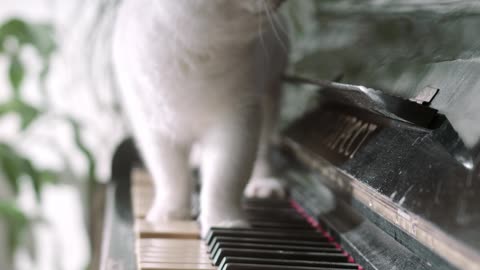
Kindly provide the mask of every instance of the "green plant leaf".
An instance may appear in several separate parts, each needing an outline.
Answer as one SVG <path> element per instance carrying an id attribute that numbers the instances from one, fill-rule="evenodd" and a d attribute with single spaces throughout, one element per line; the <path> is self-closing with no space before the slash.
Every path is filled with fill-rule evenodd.
<path id="1" fill-rule="evenodd" d="M 44 59 L 49 58 L 52 53 L 56 50 L 57 46 L 54 37 L 54 30 L 51 24 L 30 24 L 30 30 L 32 33 L 34 38 L 33 39 L 34 42 L 32 44 L 37 50 Z"/>
<path id="2" fill-rule="evenodd" d="M 57 175 L 55 172 L 48 170 L 41 170 L 35 167 L 32 162 L 18 153 L 11 147 L 9 145 L 0 143 L 0 170 L 8 181 L 15 194 L 18 194 L 19 190 L 19 181 L 22 176 L 27 176 L 31 181 L 38 201 L 41 201 L 41 193 L 42 187 L 46 184 L 54 184 L 57 180 Z"/>
<path id="3" fill-rule="evenodd" d="M 28 104 L 27 104 L 20 100 L 12 100 L 6 103 L 0 104 L 0 117 L 9 114 L 13 113 L 17 114 L 21 119 L 21 129 L 26 130 L 35 119 L 41 114 L 40 110 Z"/>
<path id="4" fill-rule="evenodd" d="M 48 58 L 53 53 L 56 48 L 56 44 L 55 42 L 53 32 L 54 34 L 53 27 L 49 24 L 42 24 L 28 23 L 25 21 L 18 18 L 13 18 L 1 25 L 0 26 L 0 47 L 4 47 L 5 42 L 8 38 L 12 38 L 16 40 L 19 44 L 19 46 L 32 45 L 43 58 Z"/>
<path id="5" fill-rule="evenodd" d="M 34 107 L 31 106 L 27 104 L 22 104 L 22 106 L 18 112 L 20 115 L 22 119 L 21 128 L 23 130 L 27 129 L 34 120 L 40 115 L 40 111 Z"/>
<path id="6" fill-rule="evenodd" d="M 9 77 L 10 83 L 14 91 L 14 94 L 16 98 L 18 98 L 20 94 L 20 88 L 24 78 L 25 71 L 24 67 L 22 63 L 17 55 L 16 55 L 11 58 L 11 60 L 9 70 Z"/>
<path id="7" fill-rule="evenodd" d="M 19 185 L 18 181 L 20 177 L 23 170 L 22 165 L 23 167 L 22 161 L 18 157 L 15 151 L 9 146 L 5 144 L 0 144 L 0 168 L 9 184 L 16 195 L 19 191 Z"/>
<path id="8" fill-rule="evenodd" d="M 28 223 L 28 219 L 24 213 L 12 202 L 8 201 L 0 200 L 0 216 L 5 217 L 10 222 L 16 225 L 24 226 Z"/>
<path id="9" fill-rule="evenodd" d="M 38 201 L 41 201 L 41 189 L 43 185 L 42 177 L 40 171 L 37 170 L 33 165 L 30 160 L 26 159 L 23 159 L 24 166 L 25 170 L 25 174 L 27 174 L 30 178 L 32 182 L 32 185 L 34 189 L 36 197 Z"/>
<path id="10" fill-rule="evenodd" d="M 20 44 L 28 43 L 30 39 L 29 36 L 30 36 L 27 24 L 23 21 L 19 19 L 13 19 L 6 21 L 4 24 L 0 25 L 0 44 L 2 44 L 5 50 L 5 42 L 6 42 L 8 38 L 13 38 Z"/>
<path id="11" fill-rule="evenodd" d="M 57 184 L 59 179 L 59 176 L 57 172 L 50 170 L 42 170 L 40 171 L 39 171 L 41 179 L 44 184 Z"/>
<path id="12" fill-rule="evenodd" d="M 50 184 L 55 183 L 57 179 L 57 175 L 52 171 L 45 170 L 45 171 L 40 170 L 36 168 L 30 160 L 23 158 L 24 168 L 25 169 L 24 173 L 29 176 L 32 182 L 33 187 L 38 201 L 41 201 L 41 193 L 42 189 L 45 184 Z"/>
<path id="13" fill-rule="evenodd" d="M 95 171 L 96 169 L 96 164 L 94 156 L 88 148 L 86 144 L 84 142 L 81 136 L 81 128 L 80 123 L 74 119 L 70 117 L 65 118 L 70 124 L 72 128 L 74 135 L 75 144 L 86 159 L 88 164 L 88 175 L 89 185 L 93 185 L 96 181 Z"/>
<path id="14" fill-rule="evenodd" d="M 30 220 L 13 202 L 5 201 L 0 201 L 0 218 L 5 221 L 7 225 L 8 235 L 9 257 L 13 258 L 14 253 L 23 240 L 25 232 L 26 232 L 30 224 Z"/>

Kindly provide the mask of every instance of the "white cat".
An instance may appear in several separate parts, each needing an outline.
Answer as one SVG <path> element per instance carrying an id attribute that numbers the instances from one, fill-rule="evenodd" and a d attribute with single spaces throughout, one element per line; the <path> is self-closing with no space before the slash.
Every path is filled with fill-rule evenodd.
<path id="1" fill-rule="evenodd" d="M 153 205 L 146 218 L 151 222 L 160 222 L 173 219 L 188 219 L 191 215 L 191 195 L 193 182 L 188 160 L 194 146 L 199 150 L 202 187 L 200 202 L 200 219 L 203 235 L 211 226 L 241 226 L 246 224 L 240 205 L 243 190 L 251 177 L 246 193 L 250 196 L 264 197 L 274 194 L 283 195 L 283 188 L 277 180 L 272 178 L 267 158 L 270 135 L 275 126 L 280 98 L 280 78 L 287 63 L 288 39 L 278 17 L 271 17 L 283 0 L 124 0 L 118 14 L 114 42 L 113 59 L 117 77 L 120 83 L 126 112 L 130 119 L 136 141 L 154 180 L 156 194 Z"/>

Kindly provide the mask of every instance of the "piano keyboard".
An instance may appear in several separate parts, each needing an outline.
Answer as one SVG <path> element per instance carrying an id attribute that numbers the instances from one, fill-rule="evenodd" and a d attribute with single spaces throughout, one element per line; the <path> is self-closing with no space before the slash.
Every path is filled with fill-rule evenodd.
<path id="1" fill-rule="evenodd" d="M 212 269 L 229 270 L 291 270 L 295 269 L 304 270 L 341 270 L 362 269 L 334 240 L 330 235 L 323 231 L 315 220 L 307 216 L 300 206 L 287 200 L 246 200 L 243 205 L 252 228 L 213 228 L 208 234 L 205 241 L 201 240 L 197 223 L 193 221 L 176 221 L 153 225 L 144 220 L 145 215 L 152 201 L 153 191 L 150 181 L 146 175 L 137 171 L 133 178 L 132 194 L 133 210 L 135 218 L 136 248 L 138 270 L 208 270 Z"/>

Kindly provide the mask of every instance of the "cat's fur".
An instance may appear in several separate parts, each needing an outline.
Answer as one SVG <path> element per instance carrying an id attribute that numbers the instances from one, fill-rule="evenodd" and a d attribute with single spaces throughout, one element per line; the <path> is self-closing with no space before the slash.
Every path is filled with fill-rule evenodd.
<path id="1" fill-rule="evenodd" d="M 280 96 L 280 78 L 287 62 L 288 39 L 278 19 L 270 17 L 282 0 L 124 0 L 118 14 L 114 42 L 114 65 L 121 88 L 126 112 L 130 119 L 135 138 L 154 180 L 156 194 L 153 206 L 146 217 L 151 222 L 190 218 L 192 179 L 188 160 L 193 148 L 198 149 L 202 184 L 200 203 L 200 220 L 203 232 L 213 225 L 237 226 L 245 224 L 240 202 L 247 180 L 252 177 L 246 192 L 251 196 L 267 196 L 274 193 L 283 194 L 282 186 L 272 177 L 266 157 L 270 135 L 275 125 Z"/>

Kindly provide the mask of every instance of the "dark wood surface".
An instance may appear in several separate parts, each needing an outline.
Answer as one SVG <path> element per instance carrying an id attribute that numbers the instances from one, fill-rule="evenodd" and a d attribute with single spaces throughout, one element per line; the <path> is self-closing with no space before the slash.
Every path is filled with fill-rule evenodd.
<path id="1" fill-rule="evenodd" d="M 382 114 L 376 114 L 353 103 L 349 107 L 344 101 L 338 102 L 325 91 L 322 99 L 328 101 L 296 122 L 287 130 L 284 142 L 306 163 L 315 169 L 327 184 L 345 195 L 352 205 L 357 201 L 382 219 L 377 219 L 377 223 L 395 236 L 397 231 L 414 238 L 433 251 L 463 269 L 478 269 L 480 242 L 480 181 L 475 162 L 477 154 L 465 147 L 448 120 L 440 115 L 432 119 L 431 128 L 425 128 L 394 120 Z M 375 125 L 376 129 L 361 142 L 352 138 L 356 130 L 352 121 L 346 124 L 341 119 L 353 117 L 358 121 Z M 333 133 L 335 138 L 346 137 L 345 141 L 350 142 L 358 149 L 353 156 L 347 156 L 329 137 Z M 396 227 L 400 230 L 390 230 Z M 403 241 L 408 245 L 410 241 Z"/>

